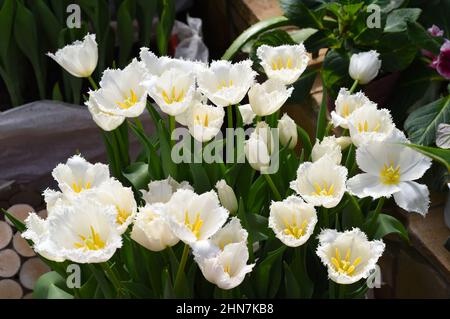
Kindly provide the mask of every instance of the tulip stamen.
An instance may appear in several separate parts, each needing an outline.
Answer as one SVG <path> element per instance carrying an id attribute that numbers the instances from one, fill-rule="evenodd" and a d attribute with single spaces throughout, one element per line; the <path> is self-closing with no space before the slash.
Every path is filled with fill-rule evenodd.
<path id="1" fill-rule="evenodd" d="M 84 190 L 89 189 L 91 188 L 91 184 L 90 182 L 86 182 L 83 186 L 83 183 L 80 181 L 76 182 L 73 182 L 72 185 L 72 190 L 73 188 L 74 192 L 79 193 Z"/>
<path id="2" fill-rule="evenodd" d="M 199 239 L 200 231 L 203 224 L 203 221 L 200 216 L 200 213 L 196 213 L 196 216 L 193 224 L 192 222 L 191 224 L 189 216 L 187 209 L 185 212 L 185 224 L 193 233 L 196 237 L 198 239 Z"/>
<path id="3" fill-rule="evenodd" d="M 209 123 L 209 118 L 208 114 L 205 114 L 202 119 L 201 115 L 196 114 L 198 115 L 195 116 L 195 124 L 205 126 L 203 127 L 208 127 Z"/>
<path id="4" fill-rule="evenodd" d="M 116 219 L 118 224 L 122 225 L 123 224 L 124 224 L 130 215 L 130 213 L 124 209 L 123 209 L 118 206 L 116 206 L 117 213 L 117 217 Z"/>
<path id="5" fill-rule="evenodd" d="M 342 112 L 342 116 L 345 118 L 347 118 L 350 114 L 350 108 L 348 104 L 344 104 Z"/>
<path id="6" fill-rule="evenodd" d="M 79 248 L 87 250 L 99 250 L 105 247 L 105 243 L 101 238 L 99 234 L 95 230 L 92 225 L 90 227 L 91 233 L 87 237 L 83 235 L 78 235 L 81 240 L 81 241 L 74 244 L 75 248 Z"/>
<path id="7" fill-rule="evenodd" d="M 296 220 L 296 218 L 293 214 L 292 218 L 292 222 L 290 224 L 286 219 L 282 219 L 285 226 L 284 233 L 287 235 L 293 236 L 294 238 L 298 239 L 304 235 L 306 226 L 307 226 L 307 220 L 304 220 L 299 226 Z"/>
<path id="8" fill-rule="evenodd" d="M 170 104 L 182 102 L 185 96 L 185 92 L 183 89 L 177 94 L 176 88 L 173 86 L 171 91 L 169 95 L 165 90 L 162 91 L 162 95 L 164 100 L 166 104 Z"/>
<path id="9" fill-rule="evenodd" d="M 224 267 L 224 272 L 231 276 L 231 268 L 230 264 L 226 264 Z"/>
<path id="10" fill-rule="evenodd" d="M 217 88 L 218 92 L 219 91 L 225 88 L 229 88 L 233 86 L 233 80 L 231 79 L 227 81 L 226 80 L 222 80 L 219 84 Z"/>
<path id="11" fill-rule="evenodd" d="M 134 90 L 130 89 L 130 96 L 125 96 L 124 101 L 122 102 L 116 102 L 116 103 L 120 108 L 124 109 L 128 109 L 135 105 L 137 102 L 137 96 Z"/>
<path id="12" fill-rule="evenodd" d="M 315 191 L 311 193 L 313 194 L 311 195 L 324 196 L 330 196 L 334 195 L 334 184 L 331 184 L 328 188 L 328 183 L 326 182 L 323 183 L 323 185 L 318 184 L 320 183 L 315 182 L 314 185 Z"/>
<path id="13" fill-rule="evenodd" d="M 352 274 L 361 261 L 361 257 L 358 257 L 351 262 L 351 252 L 350 248 L 347 249 L 346 254 L 344 259 L 341 259 L 340 253 L 338 248 L 336 246 L 335 251 L 335 257 L 332 257 L 331 260 L 332 265 L 334 266 L 336 271 L 342 274 L 348 275 L 352 275 Z"/>
<path id="14" fill-rule="evenodd" d="M 386 164 L 384 164 L 382 169 L 380 172 L 380 179 L 383 184 L 388 185 L 395 185 L 399 183 L 400 177 L 400 165 L 395 166 L 394 161 L 390 161 L 389 166 Z"/>
<path id="15" fill-rule="evenodd" d="M 276 59 L 273 59 L 272 62 L 272 68 L 273 70 L 292 69 L 294 68 L 293 62 L 291 57 L 289 57 L 287 58 L 285 64 L 281 56 Z"/>

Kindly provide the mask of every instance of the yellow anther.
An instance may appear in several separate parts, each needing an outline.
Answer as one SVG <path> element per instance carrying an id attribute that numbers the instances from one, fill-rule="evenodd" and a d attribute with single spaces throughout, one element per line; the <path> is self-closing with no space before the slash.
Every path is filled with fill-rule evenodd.
<path id="1" fill-rule="evenodd" d="M 344 104 L 342 112 L 342 116 L 345 118 L 347 118 L 350 114 L 350 109 L 348 104 Z"/>
<path id="2" fill-rule="evenodd" d="M 318 183 L 317 182 L 313 183 L 315 191 L 311 193 L 313 194 L 311 195 L 324 196 L 332 196 L 334 193 L 334 184 L 332 184 L 329 186 L 325 181 L 322 186 Z"/>
<path id="3" fill-rule="evenodd" d="M 90 225 L 91 234 L 88 236 L 78 235 L 81 240 L 80 242 L 74 244 L 74 248 L 79 248 L 87 250 L 97 250 L 101 249 L 105 247 L 105 242 L 101 239 L 100 235 L 96 232 L 92 225 L 91 227 Z"/>
<path id="4" fill-rule="evenodd" d="M 395 166 L 394 162 L 392 160 L 389 164 L 389 167 L 386 163 L 384 165 L 380 172 L 380 179 L 383 184 L 390 185 L 395 185 L 399 183 L 400 179 L 400 165 Z"/>
<path id="5" fill-rule="evenodd" d="M 203 116 L 197 115 L 195 117 L 195 124 L 205 126 L 203 127 L 208 127 L 209 123 L 209 117 L 207 113 Z"/>
<path id="6" fill-rule="evenodd" d="M 225 88 L 229 88 L 233 86 L 233 80 L 231 79 L 227 81 L 223 80 L 221 81 L 217 87 L 217 90 L 220 90 Z"/>
<path id="7" fill-rule="evenodd" d="M 169 95 L 164 89 L 162 92 L 162 96 L 166 104 L 172 104 L 176 102 L 182 102 L 184 98 L 185 94 L 184 90 L 183 89 L 177 94 L 176 88 L 173 86 L 171 91 Z"/>
<path id="8" fill-rule="evenodd" d="M 116 219 L 118 224 L 122 225 L 127 220 L 130 215 L 130 213 L 124 209 L 123 209 L 118 206 L 116 206 L 116 209 L 118 213 Z"/>
<path id="9" fill-rule="evenodd" d="M 228 264 L 224 266 L 224 272 L 229 274 L 230 275 L 231 275 L 230 271 L 231 273 L 231 268 L 229 264 Z"/>
<path id="10" fill-rule="evenodd" d="M 289 69 L 293 69 L 294 67 L 293 61 L 291 57 L 288 57 L 284 63 L 282 56 L 277 58 L 274 58 L 272 61 L 272 69 L 275 70 Z"/>
<path id="11" fill-rule="evenodd" d="M 116 103 L 120 108 L 124 109 L 128 109 L 133 106 L 137 103 L 137 96 L 135 92 L 131 89 L 130 90 L 130 96 L 125 96 L 123 102 L 116 102 Z"/>
<path id="12" fill-rule="evenodd" d="M 345 257 L 345 259 L 341 259 L 341 256 L 338 248 L 336 246 L 335 251 L 335 257 L 331 257 L 331 262 L 337 272 L 342 273 L 340 274 L 352 275 L 356 268 L 359 264 L 361 262 L 361 258 L 357 257 L 352 263 L 351 260 L 351 250 L 347 249 Z"/>
<path id="13" fill-rule="evenodd" d="M 287 58 L 286 67 L 286 68 L 290 69 L 294 68 L 293 67 L 292 59 L 291 58 Z"/>
<path id="14" fill-rule="evenodd" d="M 200 216 L 200 213 L 197 213 L 195 218 L 194 223 L 191 223 L 189 217 L 188 211 L 186 209 L 185 214 L 185 224 L 193 233 L 196 237 L 198 240 L 201 228 L 203 224 L 203 221 Z"/>
<path id="15" fill-rule="evenodd" d="M 284 227 L 285 225 L 284 233 L 298 239 L 304 235 L 307 224 L 307 220 L 304 220 L 299 226 L 296 220 L 296 218 L 293 214 L 292 218 L 292 222 L 290 223 L 285 219 L 283 219 Z"/>
<path id="16" fill-rule="evenodd" d="M 89 189 L 91 188 L 91 184 L 90 182 L 86 182 L 83 186 L 83 184 L 80 180 L 79 182 L 73 182 L 72 185 L 72 190 L 73 188 L 74 192 L 79 193 L 84 190 Z"/>

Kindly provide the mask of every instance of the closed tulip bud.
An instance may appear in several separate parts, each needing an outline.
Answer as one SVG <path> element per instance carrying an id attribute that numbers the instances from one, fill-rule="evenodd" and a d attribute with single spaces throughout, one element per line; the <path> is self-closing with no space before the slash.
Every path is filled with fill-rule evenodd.
<path id="1" fill-rule="evenodd" d="M 285 146 L 289 143 L 289 148 L 292 149 L 296 147 L 298 137 L 297 132 L 297 126 L 293 119 L 291 118 L 286 114 L 285 113 L 279 121 L 278 120 L 279 135 L 281 144 Z"/>
<path id="2" fill-rule="evenodd" d="M 361 84 L 366 84 L 373 80 L 378 74 L 379 70 L 381 66 L 381 61 L 379 58 L 379 53 L 373 50 L 369 51 L 351 55 L 349 70 L 349 74 L 353 79 L 358 81 Z"/>
<path id="3" fill-rule="evenodd" d="M 238 204 L 236 196 L 232 188 L 227 184 L 225 180 L 221 179 L 223 180 L 218 181 L 215 186 L 218 192 L 218 195 L 221 203 L 223 207 L 225 207 L 231 214 L 235 214 L 236 213 L 238 208 Z"/>

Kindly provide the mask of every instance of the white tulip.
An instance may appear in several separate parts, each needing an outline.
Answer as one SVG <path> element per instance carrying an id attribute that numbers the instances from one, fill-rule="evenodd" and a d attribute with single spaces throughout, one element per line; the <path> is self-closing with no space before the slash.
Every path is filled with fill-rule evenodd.
<path id="1" fill-rule="evenodd" d="M 347 181 L 347 186 L 350 193 L 361 198 L 369 196 L 373 198 L 388 197 L 393 195 L 396 203 L 405 210 L 419 213 L 423 215 L 427 213 L 429 205 L 429 192 L 427 186 L 414 182 L 421 177 L 431 165 L 431 160 L 418 152 L 401 144 L 408 142 L 404 136 L 397 136 L 381 142 L 374 141 L 363 145 L 357 149 L 356 156 L 356 160 L 359 167 L 364 173 L 355 176 Z"/>
<path id="2" fill-rule="evenodd" d="M 310 59 L 303 44 L 296 45 L 285 45 L 274 47 L 266 45 L 259 46 L 257 50 L 257 55 L 261 62 L 261 66 L 263 67 L 266 74 L 270 79 L 276 79 L 281 81 L 287 85 L 291 84 L 297 81 L 306 68 Z"/>
<path id="3" fill-rule="evenodd" d="M 211 243 L 218 247 L 222 252 L 226 246 L 230 244 L 237 243 L 242 243 L 247 244 L 248 234 L 247 230 L 243 229 L 240 221 L 237 217 L 233 217 L 228 223 L 215 234 L 210 239 Z"/>
<path id="4" fill-rule="evenodd" d="M 147 204 L 162 203 L 167 203 L 170 199 L 175 191 L 179 189 L 188 189 L 193 190 L 189 183 L 185 181 L 179 183 L 170 176 L 168 178 L 163 180 L 153 181 L 148 184 L 148 191 L 142 190 L 141 189 L 142 197 Z"/>
<path id="5" fill-rule="evenodd" d="M 254 113 L 259 116 L 265 116 L 270 115 L 274 113 L 280 109 L 291 95 L 293 91 L 293 88 L 287 88 L 284 83 L 279 80 L 275 79 L 269 79 L 262 84 L 256 83 L 251 87 L 248 93 L 249 101 L 251 107 Z"/>
<path id="6" fill-rule="evenodd" d="M 316 253 L 320 258 L 322 262 L 328 269 L 328 275 L 331 280 L 339 284 L 351 284 L 369 276 L 375 269 L 377 261 L 381 256 L 385 248 L 385 244 L 380 240 L 369 241 L 365 233 L 356 228 L 349 231 L 339 232 L 333 229 L 324 229 L 318 237 L 319 243 Z"/>
<path id="7" fill-rule="evenodd" d="M 249 257 L 248 249 L 245 243 L 233 243 L 225 246 L 223 251 L 216 252 L 204 255 L 197 250 L 194 250 L 195 261 L 196 261 L 205 278 L 210 282 L 218 286 L 219 288 L 228 290 L 236 287 L 241 284 L 244 279 L 246 274 L 251 272 L 255 264 L 247 265 Z"/>
<path id="8" fill-rule="evenodd" d="M 108 69 L 104 72 L 100 84 L 99 90 L 89 92 L 89 99 L 86 103 L 96 123 L 104 130 L 112 130 L 116 128 L 127 118 L 132 118 L 137 117 L 142 114 L 146 106 L 147 94 L 146 90 L 141 84 L 144 78 L 145 70 L 143 64 L 135 59 L 124 69 Z"/>
<path id="9" fill-rule="evenodd" d="M 379 52 L 372 50 L 371 51 L 358 53 L 351 56 L 349 68 L 349 75 L 356 81 L 361 84 L 366 84 L 373 80 L 377 76 L 382 64 L 381 60 L 379 58 Z"/>
<path id="10" fill-rule="evenodd" d="M 315 162 L 324 156 L 329 156 L 338 166 L 341 162 L 342 156 L 341 148 L 338 143 L 338 139 L 334 136 L 328 136 L 324 137 L 322 141 L 317 140 L 312 150 L 311 155 L 312 161 Z"/>
<path id="11" fill-rule="evenodd" d="M 313 234 L 314 228 L 318 220 L 315 208 L 310 204 L 305 203 L 300 197 L 294 196 L 290 196 L 286 199 L 279 202 L 272 202 L 270 207 L 269 226 L 274 232 L 277 238 L 286 245 L 292 247 L 297 247 L 303 245 L 310 237 Z"/>
<path id="12" fill-rule="evenodd" d="M 200 71 L 197 78 L 199 89 L 206 97 L 216 105 L 224 107 L 240 103 L 245 96 L 251 86 L 253 85 L 256 72 L 252 70 L 252 61 L 246 60 L 233 64 L 230 61 L 213 61 L 208 69 Z"/>
<path id="13" fill-rule="evenodd" d="M 347 169 L 344 167 L 336 164 L 335 161 L 328 156 L 324 156 L 314 163 L 308 162 L 302 163 L 297 170 L 297 179 L 290 182 L 290 187 L 307 202 L 315 206 L 322 206 L 327 208 L 331 208 L 337 206 L 341 200 L 346 190 Z"/>
<path id="14" fill-rule="evenodd" d="M 237 212 L 238 208 L 238 202 L 235 194 L 233 189 L 228 185 L 224 179 L 218 181 L 215 186 L 217 190 L 220 201 L 223 207 L 225 207 L 231 214 L 235 214 Z"/>
<path id="15" fill-rule="evenodd" d="M 271 146 L 273 145 L 272 136 L 266 136 L 270 134 L 269 131 L 264 125 L 264 122 L 259 122 L 255 131 L 251 134 L 249 138 L 245 143 L 244 149 L 246 156 L 247 160 L 252 168 L 256 170 L 264 172 L 266 170 L 270 167 L 270 162 Z M 262 130 L 263 126 L 264 126 L 264 130 Z"/>
<path id="16" fill-rule="evenodd" d="M 33 247 L 37 253 L 53 261 L 61 262 L 65 260 L 69 260 L 78 263 L 100 263 L 109 260 L 114 254 L 116 250 L 122 246 L 122 241 L 117 229 L 117 212 L 114 206 L 108 206 L 86 198 L 82 200 L 75 201 L 68 205 L 59 205 L 55 206 L 51 215 L 45 220 L 40 219 L 37 215 L 33 213 L 27 218 L 26 223 L 27 230 L 22 235 L 24 238 L 32 240 L 34 244 Z"/>
<path id="17" fill-rule="evenodd" d="M 334 127 L 338 127 L 339 126 L 346 129 L 348 128 L 348 117 L 357 109 L 369 104 L 373 104 L 376 107 L 375 103 L 371 102 L 362 92 L 352 94 L 345 88 L 341 88 L 339 92 L 338 96 L 335 102 L 335 110 L 331 112 L 331 116 Z"/>
<path id="18" fill-rule="evenodd" d="M 78 155 L 75 155 L 67 160 L 66 164 L 58 164 L 57 167 L 53 170 L 52 175 L 57 182 L 59 187 L 64 194 L 71 195 L 95 189 L 99 187 L 104 183 L 110 180 L 109 170 L 107 165 L 99 163 L 93 164 L 89 163 L 85 159 Z M 56 201 L 54 196 L 58 197 L 59 195 L 55 193 L 51 194 L 48 194 L 48 199 L 53 196 L 52 202 Z"/>
<path id="19" fill-rule="evenodd" d="M 152 204 L 148 204 L 141 208 L 136 216 L 131 233 L 130 238 L 151 251 L 161 251 L 168 247 L 176 245 L 180 240 L 174 235 L 163 216 L 165 215 L 166 205 L 163 203 L 160 202 Z"/>
<path id="20" fill-rule="evenodd" d="M 213 106 L 197 102 L 190 107 L 185 113 L 185 120 L 190 132 L 194 139 L 200 142 L 205 142 L 209 141 L 215 137 L 220 131 L 224 121 L 225 113 L 224 108 L 220 107 Z"/>
<path id="21" fill-rule="evenodd" d="M 199 195 L 188 189 L 178 189 L 172 196 L 170 200 L 167 204 L 167 208 L 165 217 L 172 232 L 186 244 L 192 245 L 199 241 L 208 239 L 216 233 L 221 228 L 228 218 L 229 213 L 224 207 L 220 206 L 219 200 L 216 193 L 212 191 Z"/>
<path id="22" fill-rule="evenodd" d="M 244 125 L 248 125 L 252 124 L 254 119 L 256 116 L 251 107 L 250 104 L 247 104 L 243 105 L 239 105 L 238 108 L 240 112 L 243 122 Z"/>
<path id="23" fill-rule="evenodd" d="M 280 141 L 283 146 L 287 146 L 289 142 L 289 147 L 290 149 L 294 149 L 297 143 L 298 137 L 297 126 L 294 120 L 285 113 L 278 122 L 279 135 Z"/>
<path id="24" fill-rule="evenodd" d="M 172 68 L 165 71 L 159 76 L 149 76 L 142 84 L 147 90 L 150 97 L 154 99 L 163 112 L 172 116 L 178 115 L 183 113 L 191 106 L 194 101 L 195 95 L 195 78 L 194 73 L 185 71 L 177 68 Z"/>
<path id="25" fill-rule="evenodd" d="M 396 129 L 389 111 L 386 109 L 382 109 L 378 110 L 375 106 L 376 105 L 368 104 L 367 105 L 354 111 L 348 118 L 349 133 L 353 143 L 358 147 L 365 143 L 372 141 L 382 141 L 394 133 Z"/>
<path id="26" fill-rule="evenodd" d="M 57 62 L 62 67 L 73 76 L 81 78 L 85 78 L 90 77 L 97 65 L 98 59 L 98 49 L 94 34 L 87 34 L 82 41 L 76 41 L 69 45 L 68 45 L 61 49 L 57 50 L 55 54 L 47 53 L 47 55 Z"/>
<path id="27" fill-rule="evenodd" d="M 341 151 L 345 150 L 348 147 L 352 144 L 351 138 L 348 136 L 343 136 L 336 138 L 336 143 L 341 147 Z"/>

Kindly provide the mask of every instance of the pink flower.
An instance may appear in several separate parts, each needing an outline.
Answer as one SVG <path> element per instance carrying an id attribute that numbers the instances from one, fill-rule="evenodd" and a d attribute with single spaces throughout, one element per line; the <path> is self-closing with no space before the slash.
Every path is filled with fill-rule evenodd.
<path id="1" fill-rule="evenodd" d="M 450 41 L 446 40 L 440 49 L 440 53 L 436 60 L 432 62 L 432 66 L 436 68 L 437 72 L 445 78 L 450 80 Z"/>
<path id="2" fill-rule="evenodd" d="M 433 24 L 427 31 L 433 36 L 435 37 L 439 37 L 443 36 L 444 32 L 437 26 Z"/>

